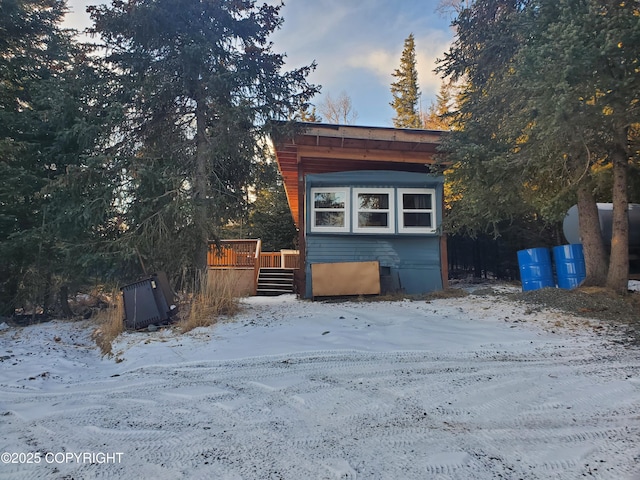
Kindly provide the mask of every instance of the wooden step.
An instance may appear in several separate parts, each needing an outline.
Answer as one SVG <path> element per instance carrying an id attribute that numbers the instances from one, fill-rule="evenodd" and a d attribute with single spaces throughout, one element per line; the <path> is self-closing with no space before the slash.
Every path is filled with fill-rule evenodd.
<path id="1" fill-rule="evenodd" d="M 259 272 L 257 288 L 257 295 L 264 296 L 273 296 L 294 293 L 293 270 L 289 269 L 261 268 Z"/>

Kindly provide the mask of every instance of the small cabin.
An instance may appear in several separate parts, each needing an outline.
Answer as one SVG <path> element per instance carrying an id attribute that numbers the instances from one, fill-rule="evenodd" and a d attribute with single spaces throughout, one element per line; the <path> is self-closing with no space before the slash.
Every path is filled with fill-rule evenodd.
<path id="1" fill-rule="evenodd" d="M 444 177 L 432 173 L 442 132 L 436 131 L 304 123 L 298 133 L 276 143 L 274 147 L 292 215 L 299 230 L 299 267 L 294 274 L 297 293 L 304 298 L 332 296 L 402 293 L 419 294 L 442 289 L 447 286 L 446 240 L 442 230 Z"/>

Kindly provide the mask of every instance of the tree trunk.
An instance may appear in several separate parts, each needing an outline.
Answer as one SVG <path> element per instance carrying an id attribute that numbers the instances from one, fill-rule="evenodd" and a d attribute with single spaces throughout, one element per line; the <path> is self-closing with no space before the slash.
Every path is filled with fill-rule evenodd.
<path id="1" fill-rule="evenodd" d="M 627 293 L 629 274 L 629 252 L 628 248 L 629 242 L 627 177 L 628 155 L 625 147 L 627 136 L 625 131 L 624 144 L 617 146 L 611 154 L 613 166 L 613 190 L 612 195 L 613 207 L 611 252 L 606 286 L 619 293 Z"/>
<path id="2" fill-rule="evenodd" d="M 478 279 L 482 277 L 482 272 L 481 255 L 479 241 L 477 237 L 473 241 L 473 253 L 474 273 L 473 277 Z"/>
<path id="3" fill-rule="evenodd" d="M 204 99 L 198 99 L 196 109 L 196 121 L 197 125 L 196 138 L 196 152 L 195 159 L 196 163 L 195 176 L 193 179 L 194 216 L 196 236 L 198 236 L 196 244 L 195 263 L 198 269 L 204 271 L 207 267 L 207 253 L 211 218 L 208 206 L 209 189 L 208 188 L 208 179 L 209 143 L 206 130 L 206 117 L 204 113 L 206 107 Z"/>
<path id="4" fill-rule="evenodd" d="M 600 227 L 597 205 L 590 188 L 589 184 L 583 184 L 578 187 L 577 198 L 580 234 L 585 261 L 586 273 L 586 277 L 581 286 L 605 286 L 607 279 L 607 268 L 606 255 Z"/>
<path id="5" fill-rule="evenodd" d="M 61 307 L 63 314 L 67 319 L 73 316 L 73 312 L 70 307 L 68 300 L 68 287 L 65 285 L 60 288 L 60 301 Z"/>
<path id="6" fill-rule="evenodd" d="M 45 283 L 43 299 L 43 310 L 45 314 L 49 311 L 52 303 L 51 299 L 52 295 L 52 273 L 50 269 L 46 269 L 48 270 L 45 277 Z"/>

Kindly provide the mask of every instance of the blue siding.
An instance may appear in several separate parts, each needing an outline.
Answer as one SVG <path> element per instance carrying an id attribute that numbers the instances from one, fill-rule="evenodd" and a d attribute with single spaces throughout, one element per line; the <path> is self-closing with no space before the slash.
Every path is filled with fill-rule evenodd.
<path id="1" fill-rule="evenodd" d="M 384 291 L 396 291 L 401 290 L 409 294 L 417 294 L 442 289 L 440 239 L 440 234 L 388 234 L 314 233 L 306 229 L 306 250 L 305 269 L 307 281 L 306 296 L 312 297 L 311 272 L 311 264 L 320 263 L 352 262 L 378 260 L 381 268 L 381 285 Z M 407 188 L 436 188 L 436 212 L 439 226 L 442 218 L 442 191 L 443 179 L 432 175 L 389 171 L 359 171 L 312 175 L 306 176 L 307 206 L 310 201 L 310 188 L 330 186 Z M 307 211 L 307 226 L 310 219 Z"/>
<path id="2" fill-rule="evenodd" d="M 440 254 L 440 237 L 430 237 L 408 236 L 404 238 L 397 236 L 312 235 L 307 237 L 306 248 L 306 257 L 307 297 L 312 297 L 311 272 L 311 263 L 322 263 L 351 262 L 378 260 L 384 273 L 387 266 L 388 275 L 383 274 L 381 281 L 390 291 L 401 290 L 409 294 L 417 294 L 442 289 Z"/>

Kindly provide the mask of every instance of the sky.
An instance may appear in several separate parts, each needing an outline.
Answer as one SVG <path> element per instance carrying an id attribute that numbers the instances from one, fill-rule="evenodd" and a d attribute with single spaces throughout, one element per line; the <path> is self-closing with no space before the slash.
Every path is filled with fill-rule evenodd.
<path id="1" fill-rule="evenodd" d="M 274 52 L 287 54 L 285 69 L 293 69 L 317 62 L 317 68 L 308 78 L 310 82 L 322 86 L 322 93 L 312 101 L 318 105 L 326 94 L 336 99 L 343 91 L 350 98 L 357 116 L 353 123 L 358 125 L 388 127 L 392 126 L 393 110 L 389 104 L 392 100 L 390 89 L 392 74 L 399 66 L 404 41 L 412 32 L 415 39 L 418 77 L 421 95 L 421 108 L 425 111 L 434 100 L 442 80 L 433 72 L 437 59 L 443 57 L 453 39 L 453 31 L 450 27 L 450 18 L 436 11 L 440 0 L 425 0 L 417 2 L 412 0 L 287 0 L 281 12 L 284 22 L 283 26 L 271 36 Z M 85 12 L 86 6 L 105 2 L 94 0 L 68 0 L 69 12 L 64 26 L 82 29 L 90 25 L 90 20 Z"/>

